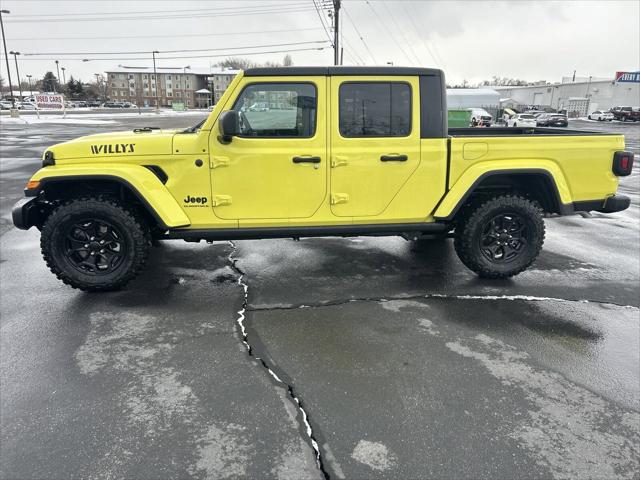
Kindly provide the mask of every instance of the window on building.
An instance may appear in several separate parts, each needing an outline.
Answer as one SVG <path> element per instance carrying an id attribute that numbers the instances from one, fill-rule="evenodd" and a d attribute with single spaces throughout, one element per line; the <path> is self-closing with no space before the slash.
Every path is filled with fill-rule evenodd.
<path id="1" fill-rule="evenodd" d="M 111 83 L 111 87 L 114 88 L 115 88 L 115 83 Z"/>
<path id="2" fill-rule="evenodd" d="M 173 96 L 172 92 L 167 92 L 167 97 L 172 97 Z"/>
<path id="3" fill-rule="evenodd" d="M 242 92 L 236 101 L 233 109 L 243 113 L 241 127 L 242 135 L 249 137 L 311 137 L 315 134 L 316 126 L 317 95 L 315 85 L 307 83 L 250 84 Z"/>
<path id="4" fill-rule="evenodd" d="M 177 92 L 176 95 L 176 96 L 180 98 L 181 96 L 181 92 Z"/>
<path id="5" fill-rule="evenodd" d="M 167 80 L 171 80 L 172 79 L 171 75 L 167 75 Z"/>
<path id="6" fill-rule="evenodd" d="M 147 80 L 148 78 L 147 74 L 146 76 L 145 74 L 143 77 L 144 80 Z"/>
<path id="7" fill-rule="evenodd" d="M 340 134 L 344 137 L 394 137 L 409 136 L 411 129 L 411 88 L 408 84 L 396 82 L 383 83 L 379 82 L 367 82 L 359 83 L 342 83 L 339 93 L 339 126 Z"/>
<path id="8" fill-rule="evenodd" d="M 112 73 L 110 76 L 110 78 L 115 79 L 116 77 L 116 75 Z"/>
<path id="9" fill-rule="evenodd" d="M 188 89 L 190 89 L 190 84 L 187 83 L 185 88 Z"/>
<path id="10" fill-rule="evenodd" d="M 118 73 L 118 78 L 122 79 L 124 78 L 124 74 L 120 73 L 119 75 Z"/>
<path id="11" fill-rule="evenodd" d="M 128 77 L 129 80 L 134 80 L 134 76 L 133 74 L 129 74 Z"/>

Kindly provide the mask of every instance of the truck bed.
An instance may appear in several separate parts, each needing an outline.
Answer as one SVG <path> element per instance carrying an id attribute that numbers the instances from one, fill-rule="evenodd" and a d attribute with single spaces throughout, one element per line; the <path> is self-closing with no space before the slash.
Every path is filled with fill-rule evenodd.
<path id="1" fill-rule="evenodd" d="M 448 134 L 452 137 L 470 137 L 474 136 L 487 137 L 529 136 L 588 136 L 615 135 L 608 132 L 602 132 L 579 130 L 575 130 L 564 128 L 536 127 L 492 127 L 488 128 L 448 128 Z"/>

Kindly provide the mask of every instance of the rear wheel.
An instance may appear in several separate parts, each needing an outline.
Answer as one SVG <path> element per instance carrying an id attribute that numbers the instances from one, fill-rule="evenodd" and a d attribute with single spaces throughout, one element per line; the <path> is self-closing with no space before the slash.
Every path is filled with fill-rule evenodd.
<path id="1" fill-rule="evenodd" d="M 58 207 L 47 219 L 42 229 L 41 240 L 41 248 L 43 256 L 50 270 L 61 280 L 72 287 L 87 291 L 105 291 L 119 289 L 136 276 L 146 262 L 151 238 L 148 228 L 142 218 L 135 212 L 124 207 L 114 199 L 103 197 L 89 197 L 69 201 Z"/>
<path id="2" fill-rule="evenodd" d="M 461 261 L 470 269 L 482 277 L 495 279 L 511 277 L 520 273 L 529 267 L 537 257 L 543 245 L 545 232 L 542 210 L 537 203 L 518 195 L 500 195 L 470 207 L 469 211 L 463 213 L 463 219 L 455 230 L 455 249 Z"/>

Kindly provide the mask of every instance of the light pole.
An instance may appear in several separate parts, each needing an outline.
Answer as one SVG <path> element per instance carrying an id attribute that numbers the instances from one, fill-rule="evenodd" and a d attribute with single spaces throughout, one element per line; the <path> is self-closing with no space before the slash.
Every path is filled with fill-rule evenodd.
<path id="1" fill-rule="evenodd" d="M 22 96 L 21 83 L 18 66 L 17 57 L 20 53 L 21 52 L 10 51 L 10 54 L 14 55 L 15 67 L 16 67 L 17 81 L 19 89 L 20 99 L 22 102 Z"/>
<path id="2" fill-rule="evenodd" d="M 55 62 L 57 70 L 57 74 L 56 81 L 53 86 L 54 88 L 54 93 L 57 93 L 55 87 L 55 83 L 59 83 L 60 75 L 59 65 L 59 61 L 57 60 L 55 60 Z"/>
<path id="3" fill-rule="evenodd" d="M 155 85 L 155 89 L 156 95 L 155 93 L 156 101 L 156 111 L 159 111 L 158 89 L 158 80 L 156 70 L 155 54 L 160 52 L 155 50 L 152 53 L 153 59 L 154 79 Z"/>
<path id="4" fill-rule="evenodd" d="M 99 79 L 100 75 L 99 73 L 95 73 L 96 80 L 96 84 L 98 95 L 99 98 L 100 96 L 100 83 Z M 100 98 L 97 99 L 100 100 Z"/>
<path id="5" fill-rule="evenodd" d="M 2 34 L 4 49 L 9 85 L 10 92 L 10 96 L 12 103 L 13 108 L 15 108 L 15 100 L 13 94 L 11 78 L 9 64 L 7 49 L 6 44 L 6 39 L 2 19 L 2 14 L 8 14 L 11 12 L 8 10 L 4 10 L 0 10 L 0 27 Z"/>
<path id="6" fill-rule="evenodd" d="M 65 67 L 61 67 L 63 78 L 63 85 L 67 84 L 66 83 L 66 79 L 65 72 L 66 68 Z"/>
<path id="7" fill-rule="evenodd" d="M 28 79 L 30 92 L 30 96 L 33 96 L 32 86 L 31 81 L 32 75 L 30 74 L 28 74 L 26 75 Z"/>

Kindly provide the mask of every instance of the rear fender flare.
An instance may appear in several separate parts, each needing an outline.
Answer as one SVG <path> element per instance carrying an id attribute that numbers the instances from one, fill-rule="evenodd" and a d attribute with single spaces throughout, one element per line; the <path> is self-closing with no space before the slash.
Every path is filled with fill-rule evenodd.
<path id="1" fill-rule="evenodd" d="M 561 214 L 568 212 L 572 205 L 572 196 L 567 181 L 560 167 L 554 162 L 547 160 L 522 160 L 517 162 L 522 166 L 514 166 L 514 162 L 510 162 L 510 168 L 505 168 L 505 160 L 497 162 L 480 162 L 466 170 L 450 189 L 437 207 L 433 214 L 435 219 L 441 221 L 451 221 L 458 211 L 465 203 L 470 196 L 484 180 L 493 176 L 504 175 L 542 175 L 548 178 L 555 191 L 553 192 Z"/>

